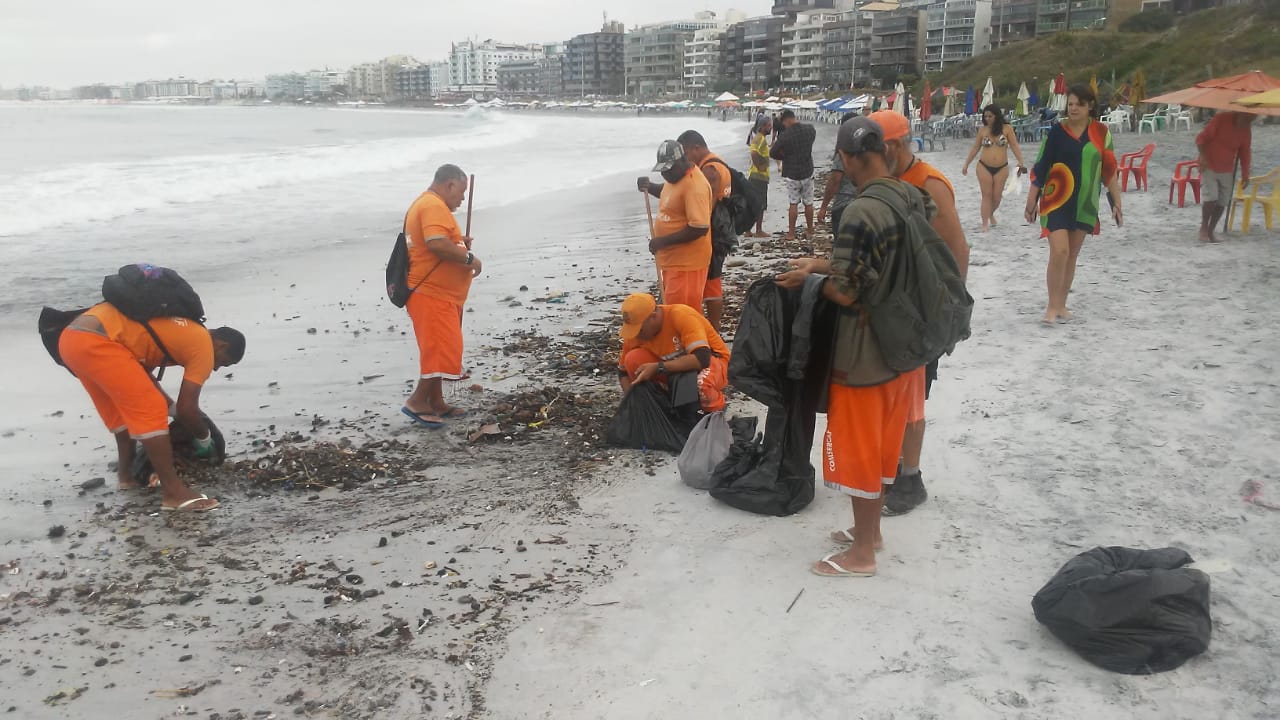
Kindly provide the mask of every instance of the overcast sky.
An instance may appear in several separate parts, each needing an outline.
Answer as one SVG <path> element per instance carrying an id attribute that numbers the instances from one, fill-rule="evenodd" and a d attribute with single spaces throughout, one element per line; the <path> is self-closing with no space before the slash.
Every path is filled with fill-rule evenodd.
<path id="1" fill-rule="evenodd" d="M 768 14 L 772 0 L 633 0 L 629 2 L 585 0 L 351 0 L 220 0 L 216 2 L 189 2 L 169 0 L 0 0 L 0 86 L 12 87 L 21 84 L 63 87 L 97 82 L 118 83 L 182 76 L 197 79 L 260 79 L 268 73 L 298 71 L 327 66 L 341 69 L 394 54 L 408 54 L 424 61 L 444 59 L 452 41 L 473 38 L 518 42 L 555 42 L 600 29 L 603 11 L 627 26 L 690 17 L 696 10 L 737 8 L 751 15 Z"/>

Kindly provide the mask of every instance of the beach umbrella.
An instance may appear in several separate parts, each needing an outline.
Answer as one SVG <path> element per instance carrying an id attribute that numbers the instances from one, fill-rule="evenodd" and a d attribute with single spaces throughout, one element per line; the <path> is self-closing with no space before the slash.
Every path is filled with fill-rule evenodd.
<path id="1" fill-rule="evenodd" d="M 1064 74 L 1060 72 L 1056 77 L 1053 82 L 1052 88 L 1054 97 L 1052 106 L 1055 111 L 1062 112 L 1066 111 L 1067 99 L 1067 86 Z"/>
<path id="2" fill-rule="evenodd" d="M 1146 81 L 1145 74 L 1142 69 L 1138 69 L 1134 75 L 1130 96 L 1130 104 L 1136 107 L 1143 102 L 1146 96 Z"/>
<path id="3" fill-rule="evenodd" d="M 991 76 L 989 76 L 984 87 L 980 108 L 985 108 L 994 102 L 994 88 Z"/>
<path id="4" fill-rule="evenodd" d="M 1280 79 L 1269 76 L 1259 71 L 1252 71 L 1243 74 L 1203 81 L 1191 87 L 1145 99 L 1143 102 L 1151 104 L 1170 104 L 1222 110 L 1244 111 L 1245 110 L 1234 101 L 1274 89 L 1280 88 Z M 1280 108 L 1259 107 L 1250 109 L 1248 112 L 1265 115 L 1280 116 Z"/>
<path id="5" fill-rule="evenodd" d="M 1098 96 L 1098 86 L 1097 81 L 1096 72 L 1091 74 L 1090 81 L 1090 87 L 1096 99 Z"/>
<path id="6" fill-rule="evenodd" d="M 892 109 L 904 115 L 908 115 L 909 109 L 909 102 L 907 93 L 904 84 L 900 82 L 895 85 L 895 101 Z"/>
<path id="7" fill-rule="evenodd" d="M 946 88 L 944 91 L 945 102 L 943 112 L 943 117 L 946 118 L 956 115 L 956 111 L 955 106 L 956 92 L 955 88 Z"/>
<path id="8" fill-rule="evenodd" d="M 1250 108 L 1275 108 L 1280 107 L 1280 90 L 1271 90 L 1233 101 L 1237 104 Z"/>
<path id="9" fill-rule="evenodd" d="M 923 122 L 928 121 L 932 114 L 931 90 L 929 81 L 926 79 L 923 88 L 919 119 Z"/>
<path id="10" fill-rule="evenodd" d="M 1025 116 L 1029 114 L 1029 110 L 1028 101 L 1030 97 L 1030 94 L 1024 81 L 1020 86 L 1017 96 L 1018 101 L 1017 114 L 1021 116 Z"/>
<path id="11" fill-rule="evenodd" d="M 967 116 L 975 113 L 975 109 L 974 105 L 975 101 L 975 95 L 973 86 L 971 84 L 966 91 L 964 105 L 964 112 Z"/>

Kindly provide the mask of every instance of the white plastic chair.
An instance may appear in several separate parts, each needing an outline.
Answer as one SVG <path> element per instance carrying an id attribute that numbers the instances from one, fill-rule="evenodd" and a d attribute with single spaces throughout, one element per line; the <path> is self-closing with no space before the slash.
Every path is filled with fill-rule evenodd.
<path id="1" fill-rule="evenodd" d="M 1185 123 L 1187 131 L 1191 131 L 1192 127 L 1192 116 L 1190 111 L 1181 109 L 1181 106 L 1171 105 L 1169 108 L 1169 129 L 1176 129 L 1179 123 Z"/>
<path id="2" fill-rule="evenodd" d="M 1114 128 L 1118 132 L 1124 132 L 1127 128 L 1129 121 L 1128 114 L 1125 110 L 1116 109 L 1101 118 L 1104 123 L 1110 128 Z"/>
<path id="3" fill-rule="evenodd" d="M 1144 115 L 1143 115 L 1139 122 L 1137 131 L 1138 135 L 1142 133 L 1144 127 L 1148 127 L 1153 134 L 1156 132 L 1159 113 L 1149 113 Z"/>

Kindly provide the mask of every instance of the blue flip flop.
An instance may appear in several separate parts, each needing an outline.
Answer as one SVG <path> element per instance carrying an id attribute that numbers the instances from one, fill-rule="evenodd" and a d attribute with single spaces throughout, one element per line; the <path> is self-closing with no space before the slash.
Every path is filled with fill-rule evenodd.
<path id="1" fill-rule="evenodd" d="M 408 417 L 416 424 L 432 429 L 439 429 L 443 427 L 445 423 L 440 421 L 427 420 L 422 416 L 428 413 L 416 413 L 405 406 L 400 411 Z"/>

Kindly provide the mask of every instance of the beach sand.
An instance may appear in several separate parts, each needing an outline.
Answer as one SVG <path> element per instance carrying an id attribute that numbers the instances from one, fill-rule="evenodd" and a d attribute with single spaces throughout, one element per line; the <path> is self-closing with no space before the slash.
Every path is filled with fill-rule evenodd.
<path id="1" fill-rule="evenodd" d="M 379 298 L 380 272 L 336 294 L 329 279 L 351 265 L 380 269 L 389 235 L 374 225 L 359 246 L 332 248 L 250 277 L 200 285 L 222 312 L 252 329 L 258 361 L 238 366 L 207 395 L 210 412 L 228 432 L 243 478 L 205 486 L 227 505 L 209 517 L 158 518 L 156 498 L 96 489 L 78 497 L 78 483 L 105 475 L 109 442 L 77 385 L 32 342 L 19 343 L 12 369 L 32 378 L 18 401 L 31 409 L 0 445 L 35 488 L 9 497 L 0 563 L 18 562 L 0 577 L 0 707 L 22 718 L 95 718 L 119 714 L 214 717 L 695 718 L 1125 718 L 1274 717 L 1280 704 L 1276 649 L 1280 513 L 1241 501 L 1244 481 L 1261 480 L 1264 498 L 1275 503 L 1280 421 L 1274 367 L 1280 343 L 1267 312 L 1280 284 L 1275 235 L 1260 228 L 1215 246 L 1196 242 L 1199 207 L 1170 208 L 1164 178 L 1192 144 L 1186 132 L 1160 134 L 1150 192 L 1125 194 L 1127 225 L 1086 242 L 1071 303 L 1078 322 L 1043 328 L 1045 246 L 1020 219 L 1022 198 L 1009 198 L 992 233 L 977 233 L 977 182 L 958 173 L 967 142 L 924 156 L 953 178 L 973 251 L 974 336 L 945 360 L 931 400 L 923 469 L 932 498 L 910 516 L 885 520 L 879 577 L 860 581 L 813 577 L 807 568 L 832 548 L 825 533 L 849 525 L 848 501 L 820 486 L 813 505 L 792 518 L 762 518 L 733 510 L 681 485 L 672 459 L 601 447 L 581 419 L 601 421 L 614 399 L 611 375 L 593 381 L 619 298 L 651 283 L 652 265 L 642 249 L 643 213 L 628 172 L 578 198 L 571 228 L 558 207 L 531 202 L 476 216 L 478 229 L 532 235 L 530 251 L 490 264 L 472 294 L 467 361 L 482 392 L 455 387 L 450 396 L 478 413 L 445 433 L 417 433 L 396 415 L 415 358 L 407 320 Z M 1086 664 L 1034 621 L 1029 598 L 1068 558 L 1095 545 L 1186 548 L 1213 577 L 1214 639 L 1209 651 L 1174 672 L 1148 677 L 1117 676 Z M 292 448 L 309 448 L 311 436 L 333 445 L 350 488 L 303 488 L 314 469 L 289 466 Z M 778 267 L 787 256 L 765 241 L 728 275 L 734 286 Z M 531 402 L 550 422 L 518 432 L 507 406 L 519 392 L 547 389 Z M 1280 164 L 1280 127 L 1256 128 L 1257 168 Z M 775 176 L 767 230 L 783 230 L 785 197 Z M 293 487 L 250 477 L 261 461 L 288 471 Z M 472 443 L 466 435 L 496 417 L 504 433 Z M 829 155 L 834 129 L 821 127 L 817 156 Z M 761 412 L 738 395 L 729 414 Z M 1121 151 L 1141 147 L 1135 136 L 1119 137 Z M 65 538 L 44 538 L 53 524 L 66 526 Z M 742 146 L 722 153 L 743 167 Z"/>

